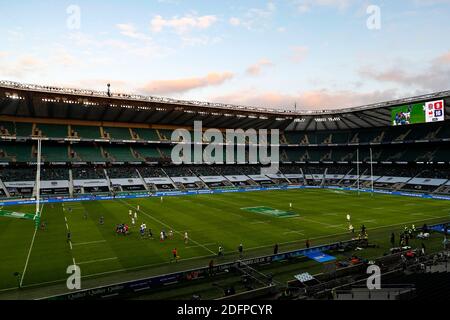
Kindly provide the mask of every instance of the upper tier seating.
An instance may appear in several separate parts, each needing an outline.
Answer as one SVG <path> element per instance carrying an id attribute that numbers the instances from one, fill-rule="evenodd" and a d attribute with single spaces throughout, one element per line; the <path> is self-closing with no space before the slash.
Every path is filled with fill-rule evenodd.
<path id="1" fill-rule="evenodd" d="M 13 136 L 15 135 L 15 131 L 14 124 L 11 122 L 0 122 L 0 134 L 6 136 Z"/>
<path id="2" fill-rule="evenodd" d="M 133 131 L 137 134 L 139 139 L 141 140 L 152 141 L 160 141 L 160 139 L 156 130 L 154 129 L 150 129 L 134 128 Z"/>
<path id="3" fill-rule="evenodd" d="M 107 147 L 103 147 L 104 153 L 105 151 L 105 156 L 108 160 L 112 161 L 125 162 L 131 162 L 139 160 L 133 156 L 131 148 L 129 146 L 115 145 L 108 145 Z"/>
<path id="4" fill-rule="evenodd" d="M 68 135 L 68 126 L 66 125 L 42 124 L 36 124 L 36 129 L 40 131 L 42 137 L 55 138 L 66 138 Z"/>
<path id="5" fill-rule="evenodd" d="M 75 161 L 97 162 L 101 161 L 105 161 L 105 159 L 102 155 L 100 150 L 101 149 L 96 146 L 92 145 L 88 146 L 80 145 L 74 145 L 71 147 L 76 156 L 74 160 Z"/>
<path id="6" fill-rule="evenodd" d="M 158 149 L 158 148 L 150 146 L 137 146 L 133 148 L 133 149 L 140 159 L 146 161 L 156 160 L 161 158 L 161 154 Z"/>
<path id="7" fill-rule="evenodd" d="M 158 130 L 158 131 L 162 141 L 171 141 L 172 131 L 173 130 L 159 129 Z"/>
<path id="8" fill-rule="evenodd" d="M 71 126 L 73 133 L 73 135 L 79 138 L 83 139 L 101 139 L 100 129 L 99 127 L 85 126 Z"/>
<path id="9" fill-rule="evenodd" d="M 32 145 L 28 143 L 0 143 L 0 160 L 10 162 L 30 162 L 34 160 L 32 153 Z"/>
<path id="10" fill-rule="evenodd" d="M 30 123 L 22 123 L 16 122 L 15 125 L 15 135 L 18 137 L 28 137 L 32 135 L 32 129 L 33 125 Z"/>
<path id="11" fill-rule="evenodd" d="M 42 157 L 43 161 L 48 162 L 69 162 L 73 160 L 69 158 L 68 147 L 68 146 L 63 144 L 61 145 L 53 145 L 43 144 L 42 149 Z"/>
<path id="12" fill-rule="evenodd" d="M 109 139 L 122 140 L 128 140 L 132 139 L 129 128 L 109 127 L 104 127 L 103 130 L 106 137 L 109 137 Z"/>

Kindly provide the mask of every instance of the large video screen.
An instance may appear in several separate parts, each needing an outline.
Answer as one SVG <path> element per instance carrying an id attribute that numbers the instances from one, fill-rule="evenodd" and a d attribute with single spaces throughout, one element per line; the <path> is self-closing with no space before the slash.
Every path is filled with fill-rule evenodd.
<path id="1" fill-rule="evenodd" d="M 391 114 L 392 124 L 395 126 L 407 125 L 412 124 L 437 122 L 445 120 L 445 115 L 444 100 L 439 100 L 423 103 L 419 103 L 401 106 L 393 109 Z"/>

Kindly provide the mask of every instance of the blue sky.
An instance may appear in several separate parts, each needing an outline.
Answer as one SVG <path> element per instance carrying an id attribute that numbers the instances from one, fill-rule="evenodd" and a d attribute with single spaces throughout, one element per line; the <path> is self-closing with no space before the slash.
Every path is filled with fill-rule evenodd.
<path id="1" fill-rule="evenodd" d="M 211 101 L 292 109 L 295 103 L 302 109 L 316 109 L 348 107 L 440 90 L 450 89 L 450 0 L 372 0 L 274 0 L 270 1 L 200 0 L 172 0 L 88 1 L 25 0 L 12 2 L 0 1 L 0 79 L 84 88 L 102 89 L 111 81 L 113 90 L 186 99 Z M 380 29 L 369 29 L 366 22 L 374 17 L 366 11 L 371 4 L 380 9 Z"/>

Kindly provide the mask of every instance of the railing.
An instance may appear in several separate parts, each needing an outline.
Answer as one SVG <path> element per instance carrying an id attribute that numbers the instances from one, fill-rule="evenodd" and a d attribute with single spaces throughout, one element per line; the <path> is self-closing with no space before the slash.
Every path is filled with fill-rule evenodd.
<path id="1" fill-rule="evenodd" d="M 82 89 L 55 87 L 57 86 L 44 86 L 32 84 L 23 84 L 11 81 L 0 80 L 0 86 L 8 88 L 52 93 L 78 95 L 83 95 L 102 98 L 112 98 L 145 102 L 154 102 L 187 106 L 203 107 L 241 111 L 257 112 L 261 113 L 272 114 L 305 115 L 316 115 L 337 114 L 354 112 L 374 109 L 392 106 L 400 104 L 442 97 L 450 96 L 450 91 L 445 91 L 407 98 L 400 99 L 393 101 L 377 103 L 359 107 L 346 108 L 335 110 L 328 109 L 320 110 L 299 111 L 293 110 L 287 110 L 286 106 L 279 109 L 261 108 L 246 106 L 221 103 L 215 103 L 196 101 L 191 101 L 160 97 L 148 96 L 133 94 L 109 93 L 106 91 L 98 91 Z"/>

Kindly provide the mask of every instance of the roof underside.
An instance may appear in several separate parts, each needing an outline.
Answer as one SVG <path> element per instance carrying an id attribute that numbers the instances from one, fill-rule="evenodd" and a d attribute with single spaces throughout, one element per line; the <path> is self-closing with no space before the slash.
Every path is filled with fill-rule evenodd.
<path id="1" fill-rule="evenodd" d="M 49 92 L 45 90 L 30 90 L 0 85 L 0 115 L 5 116 L 70 120 L 113 122 L 191 127 L 195 121 L 201 121 L 204 128 L 280 129 L 302 131 L 331 130 L 341 130 L 389 126 L 391 122 L 391 111 L 393 107 L 406 104 L 424 102 L 444 99 L 446 108 L 446 120 L 450 119 L 450 92 L 444 92 L 418 97 L 358 108 L 317 112 L 289 112 L 281 110 L 274 110 L 266 111 L 254 108 L 246 109 L 242 107 L 213 107 L 191 104 L 185 104 L 175 101 L 144 101 L 136 99 L 128 99 L 119 96 L 103 97 L 95 95 L 53 92 Z"/>

